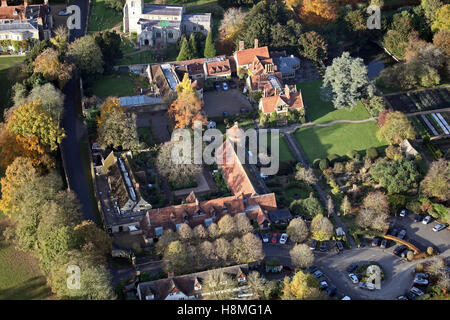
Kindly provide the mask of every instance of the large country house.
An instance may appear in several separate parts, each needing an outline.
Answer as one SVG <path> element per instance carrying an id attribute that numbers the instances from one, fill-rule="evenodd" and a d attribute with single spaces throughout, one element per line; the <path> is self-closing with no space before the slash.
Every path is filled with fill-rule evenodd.
<path id="1" fill-rule="evenodd" d="M 129 33 L 136 32 L 138 39 L 140 45 L 160 48 L 172 43 L 176 43 L 182 34 L 190 34 L 196 32 L 200 32 L 206 35 L 211 29 L 211 13 L 185 14 L 185 6 L 167 5 L 144 4 L 144 0 L 127 0 L 124 6 L 123 13 L 123 20 L 124 32 Z"/>

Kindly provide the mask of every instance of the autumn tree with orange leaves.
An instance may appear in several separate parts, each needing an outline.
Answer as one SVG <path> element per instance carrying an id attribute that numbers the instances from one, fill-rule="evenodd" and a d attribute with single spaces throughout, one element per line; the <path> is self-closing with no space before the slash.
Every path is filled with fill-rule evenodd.
<path id="1" fill-rule="evenodd" d="M 318 26 L 327 24 L 331 23 L 335 21 L 337 17 L 337 10 L 335 6 L 329 1 L 325 0 L 303 0 L 302 4 L 299 10 L 299 16 L 304 23 L 308 25 Z"/>
<path id="2" fill-rule="evenodd" d="M 47 48 L 34 60 L 33 64 L 34 68 L 34 72 L 38 72 L 42 74 L 44 78 L 50 81 L 57 81 L 60 88 L 63 88 L 66 83 L 72 76 L 73 65 L 62 62 L 60 60 L 59 54 L 57 50 L 51 48 Z"/>
<path id="3" fill-rule="evenodd" d="M 203 102 L 199 98 L 195 89 L 191 83 L 189 78 L 186 73 L 182 81 L 177 87 L 177 98 L 171 105 L 169 109 L 169 114 L 175 121 L 175 128 L 182 128 L 193 127 L 194 121 L 200 121 L 204 124 L 206 124 L 207 118 L 202 112 Z"/>

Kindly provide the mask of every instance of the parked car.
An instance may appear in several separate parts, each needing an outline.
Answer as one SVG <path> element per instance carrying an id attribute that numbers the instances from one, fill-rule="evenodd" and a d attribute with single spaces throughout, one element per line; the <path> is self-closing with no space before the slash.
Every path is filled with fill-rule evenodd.
<path id="1" fill-rule="evenodd" d="M 401 216 L 399 217 L 405 217 L 407 214 L 407 210 L 405 209 L 403 209 L 401 210 L 399 215 Z"/>
<path id="2" fill-rule="evenodd" d="M 433 226 L 433 231 L 436 232 L 440 231 L 446 228 L 447 226 L 447 224 L 440 224 L 436 225 L 434 228 Z"/>
<path id="3" fill-rule="evenodd" d="M 268 243 L 269 241 L 269 235 L 267 234 L 263 234 L 262 239 L 264 243 Z"/>
<path id="4" fill-rule="evenodd" d="M 413 293 L 414 292 L 409 291 L 405 293 L 407 294 L 405 295 L 409 298 L 407 299 L 414 300 L 418 297 Z"/>
<path id="5" fill-rule="evenodd" d="M 393 229 L 390 234 L 390 235 L 395 236 L 397 236 L 398 232 L 398 230 L 397 229 Z"/>
<path id="6" fill-rule="evenodd" d="M 413 284 L 424 285 L 428 285 L 428 279 L 426 277 L 422 277 L 421 274 L 416 274 L 413 281 L 415 283 Z"/>
<path id="7" fill-rule="evenodd" d="M 215 85 L 216 90 L 219 91 L 221 90 L 221 88 L 220 84 L 216 82 Z"/>
<path id="8" fill-rule="evenodd" d="M 222 86 L 225 91 L 229 90 L 229 88 L 227 82 L 222 82 Z"/>
<path id="9" fill-rule="evenodd" d="M 321 280 L 319 289 L 321 290 L 325 290 L 328 286 L 328 285 L 327 281 L 322 281 Z"/>
<path id="10" fill-rule="evenodd" d="M 398 234 L 397 237 L 401 239 L 404 239 L 406 235 L 406 229 L 402 229 Z"/>
<path id="11" fill-rule="evenodd" d="M 348 275 L 353 284 L 357 284 L 359 281 L 358 277 L 353 273 L 352 273 L 348 274 Z"/>
<path id="12" fill-rule="evenodd" d="M 351 273 L 355 271 L 358 267 L 358 264 L 354 263 L 350 264 L 347 268 L 347 272 Z"/>
<path id="13" fill-rule="evenodd" d="M 310 274 L 312 274 L 319 269 L 318 268 L 318 267 L 314 265 L 315 266 L 311 266 L 306 269 L 306 272 Z"/>
<path id="14" fill-rule="evenodd" d="M 403 245 L 401 245 L 394 249 L 393 253 L 398 256 L 400 256 L 400 255 L 403 251 L 407 249 L 407 246 Z"/>
<path id="15" fill-rule="evenodd" d="M 352 299 L 348 296 L 344 296 L 341 300 L 350 300 Z"/>
<path id="16" fill-rule="evenodd" d="M 235 82 L 234 81 L 230 81 L 230 83 L 229 84 L 232 89 L 238 88 L 237 87 L 237 86 Z"/>
<path id="17" fill-rule="evenodd" d="M 418 214 L 417 214 L 414 219 L 415 222 L 419 222 L 422 221 L 422 216 Z"/>
<path id="18" fill-rule="evenodd" d="M 410 289 L 410 292 L 414 293 L 416 296 L 420 296 L 424 294 L 424 292 L 418 288 L 414 286 Z"/>
<path id="19" fill-rule="evenodd" d="M 405 250 L 403 251 L 402 251 L 400 255 L 402 258 L 406 258 L 408 253 L 410 250 Z"/>
<path id="20" fill-rule="evenodd" d="M 404 295 L 397 297 L 397 300 L 407 300 L 409 299 L 405 296 Z"/>
<path id="21" fill-rule="evenodd" d="M 323 276 L 323 272 L 319 270 L 317 270 L 313 273 L 314 277 L 316 277 L 318 279 Z"/>
<path id="22" fill-rule="evenodd" d="M 279 244 L 285 244 L 287 240 L 287 234 L 285 233 L 283 233 L 280 238 L 279 242 L 281 243 Z"/>
<path id="23" fill-rule="evenodd" d="M 378 246 L 380 242 L 380 239 L 377 237 L 375 237 L 372 242 L 372 247 Z"/>
<path id="24" fill-rule="evenodd" d="M 384 248 L 383 249 L 387 247 L 388 240 L 386 239 L 384 239 L 381 241 L 380 248 Z"/>
<path id="25" fill-rule="evenodd" d="M 360 282 L 359 284 L 359 288 L 369 290 L 373 290 L 375 289 L 375 285 L 373 283 L 369 282 Z"/>
<path id="26" fill-rule="evenodd" d="M 271 239 L 272 243 L 277 243 L 277 234 L 272 234 L 272 241 Z"/>
<path id="27" fill-rule="evenodd" d="M 327 249 L 327 245 L 326 241 L 322 241 L 320 244 L 320 250 L 321 252 L 325 252 Z"/>
<path id="28" fill-rule="evenodd" d="M 429 277 L 430 276 L 426 273 L 417 273 L 416 272 L 415 277 L 425 278 L 423 279 L 428 279 Z"/>
<path id="29" fill-rule="evenodd" d="M 326 290 L 326 294 L 327 292 L 328 296 L 333 297 L 336 293 L 336 287 L 333 285 L 329 286 Z"/>
<path id="30" fill-rule="evenodd" d="M 432 217 L 428 215 L 428 216 L 425 217 L 422 221 L 422 223 L 426 225 L 427 224 L 431 222 L 432 218 Z"/>
<path id="31" fill-rule="evenodd" d="M 312 240 L 310 247 L 311 250 L 315 250 L 317 246 L 317 241 L 316 240 Z"/>
<path id="32" fill-rule="evenodd" d="M 344 250 L 344 248 L 342 242 L 338 241 L 337 240 L 336 245 L 337 248 L 340 252 Z"/>

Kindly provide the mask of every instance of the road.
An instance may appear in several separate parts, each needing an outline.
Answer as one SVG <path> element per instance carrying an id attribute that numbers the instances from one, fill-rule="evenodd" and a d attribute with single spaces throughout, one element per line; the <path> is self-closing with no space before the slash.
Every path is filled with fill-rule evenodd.
<path id="1" fill-rule="evenodd" d="M 78 77 L 73 77 L 66 85 L 62 91 L 65 95 L 64 116 L 63 115 L 62 125 L 66 133 L 66 137 L 63 141 L 60 146 L 65 171 L 68 181 L 69 188 L 75 192 L 79 199 L 82 205 L 84 219 L 95 221 L 94 213 L 91 204 L 89 189 L 84 173 L 82 163 L 82 158 L 80 152 L 80 141 L 82 137 L 86 135 L 86 129 L 79 117 L 79 112 L 81 104 L 81 95 Z M 71 31 L 70 41 L 72 41 L 84 35 L 86 27 L 88 7 L 88 0 L 76 0 L 74 4 L 79 6 L 81 10 L 81 29 Z"/>

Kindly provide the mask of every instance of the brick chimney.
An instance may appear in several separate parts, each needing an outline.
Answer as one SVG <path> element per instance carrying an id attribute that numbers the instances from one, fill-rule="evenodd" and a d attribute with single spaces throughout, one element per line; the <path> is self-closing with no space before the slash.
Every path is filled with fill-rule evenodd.
<path id="1" fill-rule="evenodd" d="M 239 51 L 245 50 L 244 49 L 244 41 L 239 41 Z M 6 3 L 6 0 L 5 1 Z"/>
<path id="2" fill-rule="evenodd" d="M 258 39 L 254 39 L 254 47 L 255 49 L 258 48 Z"/>
<path id="3" fill-rule="evenodd" d="M 7 7 L 8 6 L 7 1 L 8 0 L 1 0 L 1 7 Z"/>
<path id="4" fill-rule="evenodd" d="M 288 100 L 289 98 L 290 100 L 290 90 L 287 84 L 285 86 L 284 92 L 285 90 L 285 94 Z"/>

